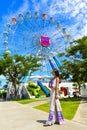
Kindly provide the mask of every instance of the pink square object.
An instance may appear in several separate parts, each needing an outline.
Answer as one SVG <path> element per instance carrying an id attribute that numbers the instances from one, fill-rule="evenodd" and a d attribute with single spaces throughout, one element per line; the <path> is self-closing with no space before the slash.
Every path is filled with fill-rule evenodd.
<path id="1" fill-rule="evenodd" d="M 50 46 L 50 38 L 45 36 L 41 36 L 40 40 L 40 44 L 43 46 L 48 47 Z"/>

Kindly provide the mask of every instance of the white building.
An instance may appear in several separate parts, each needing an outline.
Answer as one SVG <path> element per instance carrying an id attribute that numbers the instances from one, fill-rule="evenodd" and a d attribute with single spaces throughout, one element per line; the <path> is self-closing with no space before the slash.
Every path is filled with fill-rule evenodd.
<path id="1" fill-rule="evenodd" d="M 82 86 L 80 91 L 81 91 L 82 98 L 83 97 L 87 97 L 87 83 L 85 83 L 85 86 Z"/>

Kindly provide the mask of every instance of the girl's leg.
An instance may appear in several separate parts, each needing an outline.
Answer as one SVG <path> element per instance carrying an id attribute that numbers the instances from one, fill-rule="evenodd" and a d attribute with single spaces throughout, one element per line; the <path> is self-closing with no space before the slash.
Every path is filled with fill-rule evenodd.
<path id="1" fill-rule="evenodd" d="M 48 120 L 46 123 L 50 125 L 53 125 L 55 122 L 55 111 L 50 110 Z"/>
<path id="2" fill-rule="evenodd" d="M 56 104 L 55 105 L 55 124 L 59 124 L 58 116 L 57 112 L 58 114 Z"/>
<path id="3" fill-rule="evenodd" d="M 58 124 L 62 124 L 64 122 L 64 118 L 63 118 L 61 106 L 59 100 L 57 100 L 56 103 L 55 107 L 56 115 L 56 122 L 58 122 Z"/>

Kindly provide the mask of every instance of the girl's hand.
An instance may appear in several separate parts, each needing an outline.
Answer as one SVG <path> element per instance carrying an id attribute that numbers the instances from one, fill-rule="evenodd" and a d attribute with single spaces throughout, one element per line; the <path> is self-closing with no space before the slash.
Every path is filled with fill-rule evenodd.
<path id="1" fill-rule="evenodd" d="M 59 98 L 58 94 L 56 94 L 55 97 L 57 100 Z"/>

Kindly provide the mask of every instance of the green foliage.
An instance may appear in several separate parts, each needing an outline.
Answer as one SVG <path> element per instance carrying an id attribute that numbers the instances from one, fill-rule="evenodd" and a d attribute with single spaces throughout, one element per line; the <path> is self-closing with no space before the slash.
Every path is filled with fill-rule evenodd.
<path id="1" fill-rule="evenodd" d="M 0 86 L 2 82 L 3 81 L 0 81 Z"/>
<path id="2" fill-rule="evenodd" d="M 36 102 L 40 101 L 42 100 L 36 99 L 24 99 L 26 100 L 22 99 L 24 100 L 19 100 L 18 103 L 22 104 L 26 104 Z"/>
<path id="3" fill-rule="evenodd" d="M 2 89 L 4 90 L 0 90 L 0 99 L 3 95 L 4 94 L 8 93 L 6 91 L 6 90 Z"/>
<path id="4" fill-rule="evenodd" d="M 0 74 L 2 74 L 6 77 L 8 81 L 12 82 L 15 89 L 15 96 L 17 93 L 16 85 L 20 83 L 22 78 L 22 77 L 26 76 L 30 74 L 30 72 L 34 72 L 34 71 L 38 70 L 41 65 L 39 62 L 40 60 L 41 59 L 31 55 L 30 56 L 22 55 L 17 55 L 17 54 L 12 56 L 4 54 L 2 58 L 0 60 Z"/>
<path id="5" fill-rule="evenodd" d="M 0 99 L 2 96 L 2 94 L 0 90 Z"/>
<path id="6" fill-rule="evenodd" d="M 38 70 L 38 68 L 42 65 L 37 62 L 41 60 L 40 59 L 33 56 L 27 56 L 17 55 L 17 54 L 13 56 L 8 56 L 4 55 L 2 59 L 0 59 L 0 67 L 1 69 L 0 74 L 2 74 L 6 76 L 9 80 L 13 77 L 15 77 L 19 79 L 20 79 L 24 76 L 26 76 L 29 72 L 30 71 L 34 71 Z"/>
<path id="7" fill-rule="evenodd" d="M 64 53 L 60 53 L 59 52 L 58 57 L 60 57 L 64 56 Z"/>
<path id="8" fill-rule="evenodd" d="M 64 61 L 63 59 L 62 61 L 62 66 L 60 66 L 61 74 L 62 78 L 64 79 L 68 79 L 72 81 L 77 82 L 79 85 L 83 83 L 87 82 L 87 36 L 86 36 L 82 38 L 74 41 L 75 44 L 72 46 L 66 49 L 66 51 L 64 55 L 60 55 L 65 57 Z"/>

